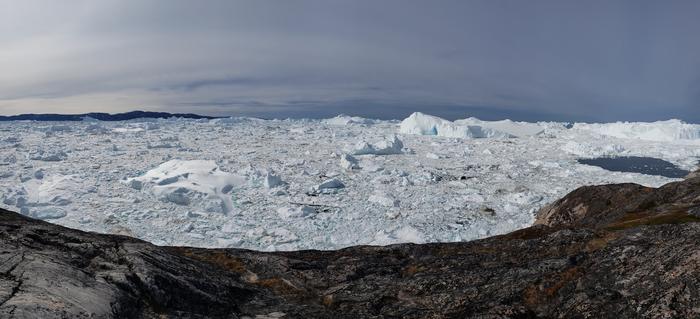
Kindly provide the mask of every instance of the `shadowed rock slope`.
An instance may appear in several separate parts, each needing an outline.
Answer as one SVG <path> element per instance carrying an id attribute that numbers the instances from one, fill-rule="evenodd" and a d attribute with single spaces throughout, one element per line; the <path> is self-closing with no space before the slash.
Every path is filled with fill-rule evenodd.
<path id="1" fill-rule="evenodd" d="M 198 115 L 189 113 L 185 114 L 160 112 L 136 111 L 130 111 L 132 112 L 110 114 L 106 113 L 63 114 L 24 114 L 8 116 L 0 116 L 0 121 L 83 121 L 86 117 L 102 121 L 124 121 L 128 120 L 149 118 L 154 119 L 180 118 L 195 119 L 214 119 L 215 117 Z"/>
<path id="2" fill-rule="evenodd" d="M 336 251 L 261 252 L 233 249 L 207 249 L 180 247 L 160 247 L 128 237 L 83 232 L 27 218 L 12 212 L 0 211 L 0 318 L 414 318 L 687 318 L 700 316 L 700 217 L 700 176 L 655 189 L 631 184 L 583 187 L 541 210 L 535 226 L 508 234 L 470 242 L 414 245 L 404 244 L 382 247 L 359 246 Z"/>

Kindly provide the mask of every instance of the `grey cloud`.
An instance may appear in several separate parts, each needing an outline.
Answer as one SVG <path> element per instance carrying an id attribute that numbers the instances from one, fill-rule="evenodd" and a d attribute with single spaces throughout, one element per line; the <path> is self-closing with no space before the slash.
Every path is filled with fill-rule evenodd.
<path id="1" fill-rule="evenodd" d="M 549 1 L 474 1 L 368 0 L 334 1 L 311 0 L 270 2 L 253 0 L 219 1 L 78 1 L 64 2 L 27 0 L 0 3 L 0 106 L 0 114 L 25 109 L 32 112 L 60 112 L 65 105 L 88 109 L 97 102 L 107 109 L 140 108 L 268 117 L 312 117 L 344 113 L 387 118 L 400 117 L 415 109 L 450 117 L 474 116 L 527 119 L 594 120 L 651 120 L 675 117 L 697 122 L 700 111 L 700 44 L 696 33 L 700 28 L 700 1 Z"/>

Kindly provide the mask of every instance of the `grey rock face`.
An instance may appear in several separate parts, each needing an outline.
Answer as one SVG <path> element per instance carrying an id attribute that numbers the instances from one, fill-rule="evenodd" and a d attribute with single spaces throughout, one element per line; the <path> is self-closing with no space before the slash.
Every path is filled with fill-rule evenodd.
<path id="1" fill-rule="evenodd" d="M 700 316 L 700 251 L 700 218 L 694 215 L 700 205 L 700 179 L 690 179 L 653 189 L 631 184 L 583 187 L 540 211 L 538 225 L 505 235 L 465 243 L 405 244 L 382 247 L 360 246 L 334 251 L 259 252 L 234 249 L 206 249 L 182 247 L 160 247 L 128 237 L 81 232 L 29 218 L 7 211 L 0 211 L 0 318 L 399 318 L 691 318 Z"/>
<path id="2" fill-rule="evenodd" d="M 695 171 L 690 173 L 687 177 L 686 175 L 686 179 L 696 178 L 700 177 L 700 169 L 699 169 Z"/>

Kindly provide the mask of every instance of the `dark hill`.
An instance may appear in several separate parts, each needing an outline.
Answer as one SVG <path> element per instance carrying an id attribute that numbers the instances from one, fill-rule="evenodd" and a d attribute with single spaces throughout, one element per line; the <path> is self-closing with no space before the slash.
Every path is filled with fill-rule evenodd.
<path id="1" fill-rule="evenodd" d="M 535 226 L 508 234 L 470 242 L 413 245 L 405 244 L 382 247 L 359 246 L 336 251 L 259 252 L 235 249 L 209 249 L 182 247 L 161 247 L 128 237 L 83 232 L 35 220 L 7 211 L 0 211 L 0 318 L 696 318 L 700 315 L 700 176 L 691 178 L 655 189 L 629 184 L 582 187 L 542 210 Z"/>
<path id="2" fill-rule="evenodd" d="M 22 120 L 35 121 L 81 121 L 86 117 L 102 121 L 120 121 L 145 118 L 176 118 L 199 119 L 214 119 L 215 117 L 198 115 L 189 113 L 185 114 L 160 112 L 132 111 L 133 112 L 111 114 L 105 113 L 64 114 L 25 114 L 9 116 L 0 116 L 0 121 L 18 121 Z"/>

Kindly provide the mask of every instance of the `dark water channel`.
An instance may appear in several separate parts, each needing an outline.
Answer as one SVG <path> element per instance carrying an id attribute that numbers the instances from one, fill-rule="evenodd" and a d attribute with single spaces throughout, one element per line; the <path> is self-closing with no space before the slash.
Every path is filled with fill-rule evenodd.
<path id="1" fill-rule="evenodd" d="M 680 168 L 672 163 L 664 160 L 650 157 L 640 157 L 630 156 L 628 157 L 604 157 L 588 159 L 578 159 L 578 162 L 582 164 L 597 166 L 610 171 L 639 173 L 649 175 L 655 175 L 673 178 L 683 178 L 690 172 Z"/>

